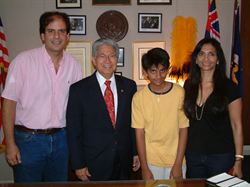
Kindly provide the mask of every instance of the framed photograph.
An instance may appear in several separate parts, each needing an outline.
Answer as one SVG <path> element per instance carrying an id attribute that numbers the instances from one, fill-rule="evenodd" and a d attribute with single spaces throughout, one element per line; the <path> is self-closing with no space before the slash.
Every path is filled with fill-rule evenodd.
<path id="1" fill-rule="evenodd" d="M 92 5 L 131 5 L 131 0 L 92 0 Z"/>
<path id="2" fill-rule="evenodd" d="M 70 41 L 67 46 L 66 48 L 66 52 L 67 52 L 73 56 L 80 62 L 82 71 L 83 77 L 84 78 L 91 75 L 93 73 L 92 56 L 92 41 Z"/>
<path id="3" fill-rule="evenodd" d="M 137 5 L 172 5 L 172 0 L 137 0 Z"/>
<path id="4" fill-rule="evenodd" d="M 166 46 L 165 41 L 151 41 L 149 42 L 132 42 L 133 58 L 133 79 L 136 83 L 138 87 L 139 86 L 145 85 L 149 83 L 149 81 L 145 75 L 143 73 L 142 63 L 141 61 L 143 54 L 147 53 L 147 51 L 153 48 L 159 47 L 160 48 L 165 49 Z"/>
<path id="5" fill-rule="evenodd" d="M 81 0 L 56 0 L 56 8 L 59 9 L 75 8 L 82 8 L 82 4 Z"/>
<path id="6" fill-rule="evenodd" d="M 69 15 L 70 23 L 70 34 L 73 35 L 86 35 L 86 17 L 85 15 L 79 16 L 81 15 Z"/>
<path id="7" fill-rule="evenodd" d="M 124 47 L 120 47 L 119 50 L 119 55 L 117 65 L 117 67 L 124 67 Z"/>
<path id="8" fill-rule="evenodd" d="M 138 32 L 141 33 L 161 33 L 162 31 L 162 14 L 160 13 L 139 13 L 138 16 Z"/>
<path id="9" fill-rule="evenodd" d="M 122 76 L 122 72 L 115 72 L 116 75 L 118 75 Z"/>

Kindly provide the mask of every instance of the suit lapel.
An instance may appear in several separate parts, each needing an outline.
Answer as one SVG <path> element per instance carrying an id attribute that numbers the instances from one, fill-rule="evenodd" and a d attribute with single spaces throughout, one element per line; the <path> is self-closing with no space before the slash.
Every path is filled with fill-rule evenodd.
<path id="1" fill-rule="evenodd" d="M 125 101 L 126 96 L 125 98 L 126 91 L 125 93 L 126 89 L 123 81 L 119 76 L 115 76 L 116 80 L 117 91 L 118 99 L 117 115 L 116 122 L 116 129 L 119 128 L 119 125 L 121 121 L 119 120 L 122 120 L 122 115 L 124 111 Z"/>
<path id="2" fill-rule="evenodd" d="M 92 74 L 89 81 L 90 91 L 89 91 L 91 95 L 93 102 L 94 107 L 96 107 L 104 117 L 105 118 L 109 117 L 108 118 L 110 119 L 109 122 L 108 126 L 113 127 L 111 120 L 109 116 L 109 115 L 106 104 L 103 97 L 99 84 L 96 77 L 96 73 Z M 104 122 L 105 124 L 105 121 Z"/>

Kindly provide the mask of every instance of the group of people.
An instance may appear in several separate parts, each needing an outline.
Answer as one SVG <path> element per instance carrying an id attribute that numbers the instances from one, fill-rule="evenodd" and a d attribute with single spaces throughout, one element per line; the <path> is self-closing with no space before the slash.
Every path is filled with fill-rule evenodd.
<path id="1" fill-rule="evenodd" d="M 81 19 L 77 19 L 73 18 L 71 19 L 70 20 L 70 30 L 73 31 L 82 31 L 83 29 L 83 23 Z"/>
<path id="2" fill-rule="evenodd" d="M 67 14 L 60 12 L 45 12 L 40 18 L 40 33 L 43 43 L 42 47 L 34 49 L 21 53 L 11 62 L 3 94 L 2 118 L 6 145 L 6 158 L 9 164 L 14 167 L 15 182 L 68 181 L 68 162 L 70 157 L 71 166 L 80 180 L 84 181 L 129 180 L 132 171 L 136 172 L 141 167 L 143 180 L 178 179 L 186 178 L 186 170 L 189 178 L 205 178 L 234 169 L 232 175 L 242 178 L 241 166 L 243 158 L 243 141 L 241 115 L 242 109 L 242 102 L 240 93 L 236 84 L 226 77 L 226 61 L 221 46 L 216 40 L 209 38 L 202 39 L 197 45 L 192 54 L 191 71 L 189 77 L 186 81 L 183 88 L 177 84 L 165 81 L 169 68 L 169 54 L 161 48 L 153 48 L 143 55 L 142 60 L 143 73 L 151 82 L 138 92 L 135 81 L 115 74 L 119 52 L 119 47 L 113 39 L 101 38 L 95 41 L 92 47 L 92 61 L 96 71 L 90 76 L 82 79 L 81 66 L 76 59 L 63 50 L 69 40 L 70 28 L 70 22 Z"/>
<path id="3" fill-rule="evenodd" d="M 145 18 L 142 18 L 141 28 L 158 28 L 159 24 L 158 18 L 154 18 L 153 16 L 153 18 L 149 17 Z"/>

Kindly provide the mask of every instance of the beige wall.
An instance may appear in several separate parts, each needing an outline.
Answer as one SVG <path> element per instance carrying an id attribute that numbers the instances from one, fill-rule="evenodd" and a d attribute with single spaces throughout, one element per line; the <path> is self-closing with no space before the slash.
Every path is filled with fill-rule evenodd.
<path id="1" fill-rule="evenodd" d="M 122 47 L 125 47 L 125 67 L 118 67 L 117 71 L 122 71 L 123 75 L 132 79 L 132 41 L 166 41 L 166 49 L 170 54 L 171 50 L 171 41 L 170 36 L 172 29 L 172 20 L 178 15 L 185 17 L 193 16 L 196 20 L 198 25 L 198 40 L 202 39 L 204 36 L 207 19 L 207 9 L 208 0 L 172 0 L 172 5 L 137 5 L 137 0 L 132 0 L 132 6 L 92 6 L 92 0 L 82 0 L 82 9 L 58 9 L 59 11 L 63 11 L 71 15 L 87 15 L 87 35 L 72 35 L 70 38 L 71 41 L 83 41 L 90 40 L 94 41 L 99 37 L 96 31 L 96 22 L 100 14 L 108 10 L 117 10 L 124 14 L 128 21 L 129 25 L 129 30 L 125 38 L 117 43 Z M 57 10 L 55 0 L 0 0 L 0 14 L 4 27 L 10 59 L 11 60 L 22 51 L 41 46 L 41 41 L 39 37 L 39 25 L 38 21 L 41 14 L 45 11 Z M 234 0 L 218 0 L 218 10 L 221 34 L 221 41 L 225 54 L 227 60 L 229 61 L 230 55 L 233 15 Z M 138 13 L 162 13 L 163 19 L 163 26 L 162 33 L 157 33 L 153 34 L 147 33 L 138 33 Z"/>
<path id="2" fill-rule="evenodd" d="M 172 5 L 137 5 L 137 0 L 132 0 L 132 6 L 92 6 L 92 0 L 82 0 L 82 9 L 58 9 L 59 11 L 63 11 L 71 15 L 87 15 L 87 35 L 72 35 L 70 38 L 71 41 L 94 41 L 99 37 L 96 31 L 96 22 L 100 14 L 108 10 L 117 10 L 124 14 L 128 21 L 129 25 L 129 30 L 125 38 L 117 43 L 122 47 L 125 47 L 125 67 L 117 67 L 117 71 L 122 72 L 124 77 L 133 78 L 132 67 L 132 41 L 166 41 L 166 49 L 170 54 L 171 50 L 171 41 L 170 36 L 172 29 L 172 20 L 178 15 L 185 17 L 193 17 L 196 19 L 198 26 L 197 40 L 203 39 L 207 20 L 207 9 L 208 0 L 172 0 Z M 38 21 L 41 14 L 45 11 L 57 10 L 55 0 L 0 0 L 0 14 L 4 27 L 10 59 L 11 61 L 19 53 L 26 50 L 41 46 L 42 43 L 39 36 L 39 25 Z M 234 0 L 218 0 L 218 13 L 220 26 L 221 42 L 228 64 L 230 64 L 230 57 L 232 30 Z M 163 19 L 163 24 L 162 33 L 151 34 L 149 33 L 138 33 L 138 13 L 162 13 Z M 4 154 L 0 154 L 0 181 L 7 180 L 13 180 L 12 169 L 7 166 L 5 159 Z"/>

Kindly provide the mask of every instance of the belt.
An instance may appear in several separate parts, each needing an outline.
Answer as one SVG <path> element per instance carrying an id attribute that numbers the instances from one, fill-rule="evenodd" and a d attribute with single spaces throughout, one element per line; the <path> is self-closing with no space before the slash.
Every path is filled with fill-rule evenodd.
<path id="1" fill-rule="evenodd" d="M 51 128 L 43 130 L 41 129 L 30 129 L 23 126 L 17 125 L 15 125 L 15 129 L 19 130 L 20 131 L 32 133 L 36 132 L 38 134 L 42 134 L 51 135 L 61 130 L 63 128 Z"/>

